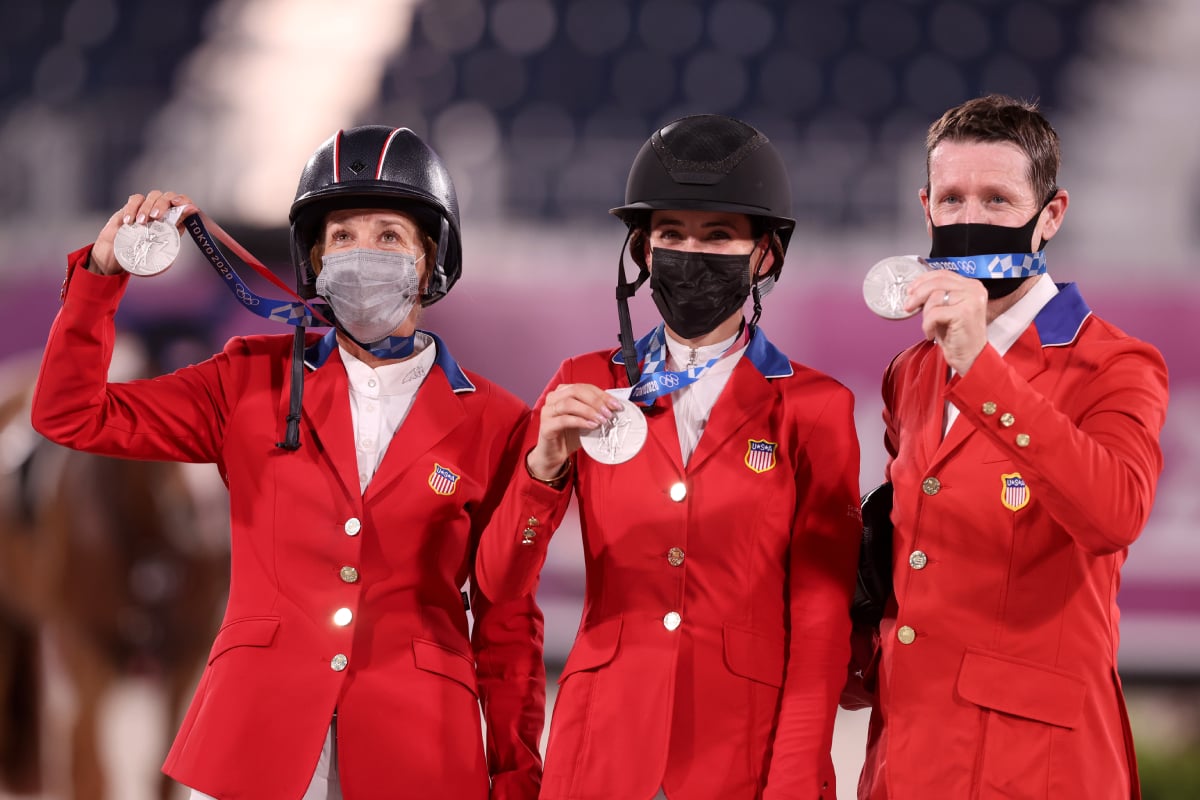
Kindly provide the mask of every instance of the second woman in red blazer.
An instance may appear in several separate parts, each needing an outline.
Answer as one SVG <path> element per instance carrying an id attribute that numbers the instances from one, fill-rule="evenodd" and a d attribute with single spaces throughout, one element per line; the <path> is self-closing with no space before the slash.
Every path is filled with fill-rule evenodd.
<path id="1" fill-rule="evenodd" d="M 586 598 L 581 627 L 560 679 L 541 797 L 547 800 L 751 800 L 755 798 L 836 797 L 830 749 L 837 696 L 847 673 L 850 603 L 858 545 L 858 448 L 850 392 L 835 380 L 789 360 L 757 326 L 760 289 L 777 278 L 793 225 L 785 166 L 764 135 L 739 120 L 706 114 L 675 121 L 654 134 L 639 153 L 630 172 L 625 205 L 614 211 L 630 228 L 630 252 L 648 278 L 664 322 L 635 343 L 625 327 L 622 349 L 589 354 L 565 361 L 539 401 L 540 429 L 530 434 L 525 461 L 481 545 L 478 566 L 482 588 L 497 601 L 531 592 L 551 534 L 562 518 L 573 490 L 578 499 L 586 561 Z M 600 459 L 579 452 L 580 434 L 609 430 L 614 450 Z M 746 324 L 741 307 L 753 292 L 756 315 Z M 634 432 L 645 422 L 646 440 L 634 455 Z M 615 394 L 641 401 L 632 415 Z M 632 294 L 622 269 L 620 294 Z"/>

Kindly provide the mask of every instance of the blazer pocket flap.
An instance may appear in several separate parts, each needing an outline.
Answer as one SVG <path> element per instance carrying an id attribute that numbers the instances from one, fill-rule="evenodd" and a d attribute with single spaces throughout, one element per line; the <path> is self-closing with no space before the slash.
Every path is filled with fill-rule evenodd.
<path id="1" fill-rule="evenodd" d="M 232 648 L 247 646 L 256 647 L 267 647 L 272 643 L 280 623 L 280 617 L 248 617 L 234 620 L 225 624 L 218 633 L 209 654 L 208 663 L 210 664 L 221 655 Z"/>
<path id="2" fill-rule="evenodd" d="M 611 662 L 618 649 L 623 618 L 617 617 L 602 622 L 580 631 L 572 648 L 558 680 L 560 684 L 570 675 L 576 672 L 599 668 Z"/>
<path id="3" fill-rule="evenodd" d="M 428 640 L 413 638 L 414 662 L 417 668 L 443 676 L 460 683 L 478 697 L 475 663 L 470 657 L 453 649 Z"/>
<path id="4" fill-rule="evenodd" d="M 725 623 L 724 630 L 724 656 L 728 669 L 733 673 L 746 678 L 778 688 L 782 686 L 785 662 L 785 642 L 783 637 L 772 637 L 753 630 Z"/>
<path id="5" fill-rule="evenodd" d="M 1087 686 L 1075 676 L 1034 663 L 981 652 L 967 650 L 957 680 L 958 693 L 966 700 L 983 707 L 1065 728 L 1073 728 L 1081 718 Z"/>

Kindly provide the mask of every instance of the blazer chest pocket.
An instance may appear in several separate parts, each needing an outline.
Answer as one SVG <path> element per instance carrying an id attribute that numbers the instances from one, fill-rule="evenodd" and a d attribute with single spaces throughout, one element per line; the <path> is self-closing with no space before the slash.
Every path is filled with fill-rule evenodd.
<path id="1" fill-rule="evenodd" d="M 1086 693 L 1086 684 L 1075 676 L 1034 663 L 979 651 L 967 650 L 957 679 L 957 691 L 962 698 L 981 707 L 1067 729 L 1075 728 L 1081 717 Z"/>
<path id="2" fill-rule="evenodd" d="M 280 617 L 251 617 L 236 619 L 225 624 L 218 633 L 209 654 L 208 664 L 212 664 L 221 655 L 234 648 L 243 647 L 267 647 L 272 644 L 280 623 Z"/>

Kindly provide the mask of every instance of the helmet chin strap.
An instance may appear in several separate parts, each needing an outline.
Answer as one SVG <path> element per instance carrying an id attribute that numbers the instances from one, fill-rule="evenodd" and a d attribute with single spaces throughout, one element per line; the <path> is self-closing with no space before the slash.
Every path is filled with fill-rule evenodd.
<path id="1" fill-rule="evenodd" d="M 299 424 L 301 416 L 304 374 L 305 326 L 296 326 L 294 331 L 290 375 L 289 411 L 286 420 L 286 431 L 284 441 L 275 443 L 277 447 L 289 451 L 296 451 L 299 447 Z"/>
<path id="2" fill-rule="evenodd" d="M 642 269 L 636 281 L 632 284 L 627 280 L 623 259 L 633 233 L 633 227 L 630 226 L 620 252 L 618 268 L 618 281 L 616 289 L 619 323 L 619 339 L 626 372 L 631 387 L 636 385 L 640 377 L 641 370 L 638 362 L 628 303 L 628 299 L 634 296 L 637 290 L 649 276 L 648 270 Z"/>
<path id="3" fill-rule="evenodd" d="M 769 250 L 769 246 L 762 250 L 762 254 L 755 265 L 753 271 L 751 293 L 753 301 L 753 311 L 749 326 L 751 333 L 755 332 L 757 324 L 762 312 L 762 308 L 760 287 L 760 276 L 759 272 L 766 255 Z"/>

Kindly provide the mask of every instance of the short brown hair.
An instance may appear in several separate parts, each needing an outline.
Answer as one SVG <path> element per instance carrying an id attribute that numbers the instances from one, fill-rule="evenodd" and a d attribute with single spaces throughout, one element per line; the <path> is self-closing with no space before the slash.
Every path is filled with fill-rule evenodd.
<path id="1" fill-rule="evenodd" d="M 929 190 L 929 169 L 932 152 L 943 140 L 962 142 L 1011 142 L 1021 149 L 1030 159 L 1029 179 L 1035 193 L 1045 203 L 1057 192 L 1057 173 L 1061 163 L 1060 141 L 1056 132 L 1039 110 L 1035 102 L 1020 100 L 1000 94 L 991 94 L 968 101 L 948 110 L 929 127 L 926 139 L 926 189 Z"/>

